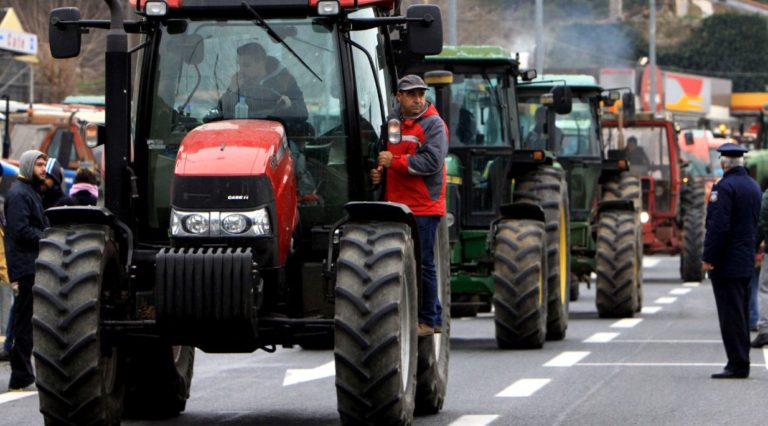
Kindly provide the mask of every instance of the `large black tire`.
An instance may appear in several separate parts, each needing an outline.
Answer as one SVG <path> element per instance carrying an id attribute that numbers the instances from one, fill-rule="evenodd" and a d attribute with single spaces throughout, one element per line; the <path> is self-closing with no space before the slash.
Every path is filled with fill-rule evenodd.
<path id="1" fill-rule="evenodd" d="M 415 404 L 417 361 L 417 287 L 414 245 L 409 226 L 399 223 L 380 222 L 373 224 L 351 223 L 345 226 L 338 257 L 335 305 L 335 351 L 337 402 L 342 424 L 366 425 L 371 424 L 410 424 L 413 419 Z"/>
<path id="2" fill-rule="evenodd" d="M 47 425 L 119 424 L 122 410 L 123 387 L 120 371 L 122 360 L 117 348 L 110 347 L 98 325 L 105 315 L 101 308 L 111 304 L 107 299 L 116 293 L 119 288 L 107 289 L 102 283 L 117 284 L 121 282 L 121 273 L 116 246 L 110 229 L 106 226 L 88 225 L 58 226 L 47 229 L 40 243 L 40 253 L 37 261 L 35 285 L 33 289 L 33 313 L 34 354 L 41 412 Z"/>
<path id="3" fill-rule="evenodd" d="M 418 339 L 418 348 L 417 385 L 415 405 L 415 414 L 420 415 L 435 414 L 442 408 L 447 388 L 450 344 L 450 314 L 451 310 L 450 293 L 450 257 L 447 222 L 443 217 L 438 227 L 435 245 L 435 264 L 437 272 L 438 295 L 442 308 L 442 323 L 440 333 L 436 333 L 432 336 L 426 336 Z"/>
<path id="4" fill-rule="evenodd" d="M 498 347 L 502 349 L 522 349 L 541 348 L 545 342 L 547 317 L 547 287 L 544 276 L 546 269 L 546 234 L 543 223 L 530 220 L 502 220 L 499 225 L 494 240 L 495 261 L 493 274 L 495 285 L 494 298 L 496 338 Z"/>
<path id="5" fill-rule="evenodd" d="M 683 245 L 680 255 L 680 270 L 682 281 L 703 281 L 704 275 L 701 265 L 702 261 L 706 210 L 705 195 L 705 190 L 702 182 L 692 180 L 683 185 L 681 193 L 681 212 L 683 216 Z"/>
<path id="6" fill-rule="evenodd" d="M 156 419 L 172 417 L 185 410 L 190 388 L 193 373 L 195 349 L 189 346 L 171 346 L 166 344 L 153 343 L 145 345 L 135 345 L 128 350 L 125 360 L 125 382 L 124 417 L 131 418 Z"/>
<path id="7" fill-rule="evenodd" d="M 548 270 L 546 274 L 548 287 L 547 328 L 547 340 L 561 340 L 565 337 L 568 324 L 571 280 L 570 267 L 570 215 L 568 203 L 568 192 L 564 172 L 560 169 L 549 166 L 542 166 L 523 177 L 516 185 L 514 201 L 529 202 L 540 206 L 544 210 L 546 223 L 545 227 L 547 235 L 546 249 Z"/>
<path id="8" fill-rule="evenodd" d="M 641 268 L 640 258 L 637 253 L 637 228 L 635 224 L 635 213 L 627 211 L 611 211 L 601 213 L 598 225 L 597 243 L 596 282 L 596 305 L 600 317 L 631 317 L 638 311 L 639 297 L 638 290 L 639 268 Z"/>

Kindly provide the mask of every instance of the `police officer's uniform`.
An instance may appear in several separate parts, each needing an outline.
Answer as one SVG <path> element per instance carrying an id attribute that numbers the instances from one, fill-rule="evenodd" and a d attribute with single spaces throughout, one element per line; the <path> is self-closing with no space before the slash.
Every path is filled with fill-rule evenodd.
<path id="1" fill-rule="evenodd" d="M 711 375 L 714 378 L 746 378 L 749 374 L 750 362 L 749 358 L 750 342 L 748 317 L 750 293 L 750 281 L 754 271 L 755 240 L 761 200 L 761 191 L 755 180 L 749 176 L 745 167 L 737 166 L 725 172 L 723 177 L 712 189 L 707 209 L 706 232 L 704 244 L 703 261 L 711 264 L 713 268 L 709 273 L 715 297 L 722 338 L 728 358 L 728 362 L 723 372 Z M 731 143 L 725 143 L 718 150 L 722 156 L 733 157 L 741 157 L 747 151 L 744 147 Z"/>

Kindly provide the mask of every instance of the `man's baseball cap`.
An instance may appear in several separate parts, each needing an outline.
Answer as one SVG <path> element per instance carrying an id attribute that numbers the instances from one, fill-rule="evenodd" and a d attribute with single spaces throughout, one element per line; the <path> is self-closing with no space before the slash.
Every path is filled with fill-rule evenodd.
<path id="1" fill-rule="evenodd" d="M 730 157 L 740 157 L 744 155 L 749 150 L 745 147 L 734 143 L 728 142 L 721 145 L 716 150 L 723 156 Z"/>
<path id="2" fill-rule="evenodd" d="M 401 78 L 398 83 L 398 91 L 408 91 L 418 89 L 428 89 L 428 87 L 422 78 L 417 75 L 410 74 Z"/>

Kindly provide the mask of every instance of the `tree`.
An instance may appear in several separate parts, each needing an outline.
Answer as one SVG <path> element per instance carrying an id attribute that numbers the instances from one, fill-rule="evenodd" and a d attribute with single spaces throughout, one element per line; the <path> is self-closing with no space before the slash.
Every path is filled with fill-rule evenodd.
<path id="1" fill-rule="evenodd" d="M 768 25 L 764 18 L 753 15 L 725 14 L 715 14 L 703 20 L 701 26 L 695 29 L 689 38 L 674 47 L 659 51 L 658 64 L 664 68 L 708 75 L 713 77 L 728 78 L 733 80 L 733 92 L 756 91 L 765 91 L 768 84 Z"/>

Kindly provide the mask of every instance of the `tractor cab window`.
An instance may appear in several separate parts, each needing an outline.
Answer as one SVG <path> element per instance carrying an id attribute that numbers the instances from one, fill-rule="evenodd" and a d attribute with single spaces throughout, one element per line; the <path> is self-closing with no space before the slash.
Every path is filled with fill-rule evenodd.
<path id="1" fill-rule="evenodd" d="M 624 150 L 630 165 L 630 174 L 640 177 L 645 192 L 652 190 L 656 209 L 662 211 L 670 209 L 671 203 L 671 171 L 669 155 L 670 143 L 667 137 L 667 128 L 662 126 L 643 126 L 623 128 Z M 606 149 L 619 149 L 619 142 L 621 135 L 617 127 L 605 128 L 605 134 Z"/>
<path id="2" fill-rule="evenodd" d="M 271 38 L 264 28 L 248 20 L 212 21 L 188 21 L 185 26 L 160 27 L 159 46 L 153 61 L 154 75 L 150 94 L 151 106 L 147 138 L 149 169 L 148 187 L 150 227 L 168 227 L 170 201 L 169 187 L 173 173 L 176 154 L 183 139 L 190 131 L 205 124 L 245 119 L 260 119 L 277 121 L 283 124 L 294 160 L 301 206 L 329 207 L 341 202 L 346 196 L 346 188 L 328 185 L 328 168 L 341 169 L 345 163 L 346 132 L 343 128 L 340 95 L 342 88 L 338 49 L 334 27 L 319 19 L 270 19 L 269 23 L 291 49 Z"/>
<path id="3" fill-rule="evenodd" d="M 505 139 L 503 118 L 504 94 L 502 76 L 491 75 L 487 77 L 479 74 L 455 74 L 451 90 L 450 121 L 452 127 L 450 131 L 452 145 L 459 146 L 475 145 L 482 146 L 502 146 L 508 143 Z"/>
<path id="4" fill-rule="evenodd" d="M 546 149 L 554 152 L 559 157 L 600 157 L 600 146 L 598 120 L 596 113 L 589 98 L 574 96 L 571 113 L 561 115 L 552 113 L 540 103 L 540 95 L 521 100 L 518 105 L 520 118 L 520 125 L 523 149 Z M 546 123 L 554 115 L 554 122 L 551 126 Z"/>

